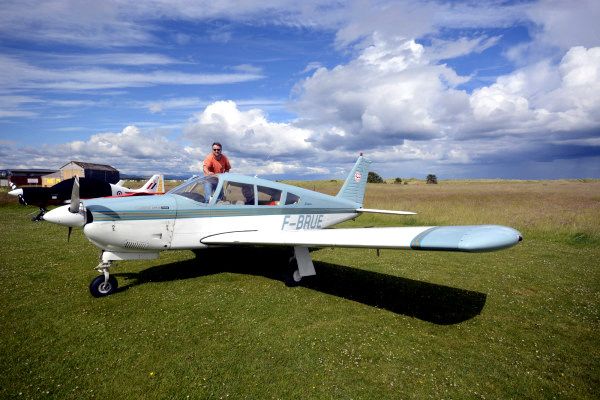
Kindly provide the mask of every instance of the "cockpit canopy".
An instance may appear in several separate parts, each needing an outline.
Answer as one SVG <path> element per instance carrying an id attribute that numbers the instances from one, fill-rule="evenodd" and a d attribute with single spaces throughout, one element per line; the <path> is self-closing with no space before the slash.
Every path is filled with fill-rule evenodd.
<path id="1" fill-rule="evenodd" d="M 189 198 L 200 203 L 208 203 L 210 200 L 214 191 L 218 187 L 219 180 L 217 176 L 206 176 L 204 177 L 195 177 L 191 178 L 179 186 L 169 191 L 170 194 L 174 194 Z"/>
<path id="2" fill-rule="evenodd" d="M 232 174 L 225 174 L 191 178 L 182 184 L 169 192 L 170 193 L 186 197 L 199 203 L 220 205 L 257 206 L 292 205 L 300 203 L 300 196 L 280 188 L 248 182 L 250 178 Z"/>

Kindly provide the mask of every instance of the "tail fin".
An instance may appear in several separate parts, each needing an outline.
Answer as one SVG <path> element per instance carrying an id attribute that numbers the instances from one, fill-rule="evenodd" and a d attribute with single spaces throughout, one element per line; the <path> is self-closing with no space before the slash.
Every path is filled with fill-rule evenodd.
<path id="1" fill-rule="evenodd" d="M 138 189 L 138 191 L 143 191 L 151 193 L 164 193 L 164 179 L 163 175 L 160 175 L 156 174 L 158 175 L 153 175 L 144 185 L 141 189 Z"/>
<path id="2" fill-rule="evenodd" d="M 342 187 L 336 197 L 352 201 L 362 206 L 369 170 L 369 164 L 372 162 L 363 157 L 361 153 Z"/>

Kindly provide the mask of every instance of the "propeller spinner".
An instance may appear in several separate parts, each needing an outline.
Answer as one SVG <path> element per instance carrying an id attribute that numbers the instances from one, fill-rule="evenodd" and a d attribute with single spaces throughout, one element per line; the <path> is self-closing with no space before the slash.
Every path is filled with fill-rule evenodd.
<path id="1" fill-rule="evenodd" d="M 18 199 L 19 203 L 26 206 L 27 204 L 23 196 L 23 189 L 21 188 L 17 188 L 17 186 L 12 182 L 10 182 L 11 191 L 7 193 L 12 196 L 18 197 Z"/>
<path id="2" fill-rule="evenodd" d="M 73 227 L 83 227 L 86 222 L 86 214 L 80 211 L 81 207 L 80 202 L 80 185 L 78 177 L 75 177 L 71 197 L 71 204 L 59 207 L 58 207 L 44 214 L 43 219 L 47 221 L 69 227 L 69 232 L 68 237 L 70 238 L 71 231 Z"/>

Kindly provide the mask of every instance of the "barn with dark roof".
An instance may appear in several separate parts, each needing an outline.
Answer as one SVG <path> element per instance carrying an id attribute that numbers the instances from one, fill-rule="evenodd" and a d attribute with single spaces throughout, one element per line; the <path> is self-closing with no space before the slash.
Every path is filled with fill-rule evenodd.
<path id="1" fill-rule="evenodd" d="M 78 161 L 71 161 L 60 168 L 61 178 L 63 180 L 69 179 L 75 176 L 86 178 L 91 178 L 113 183 L 117 183 L 120 179 L 120 174 L 118 170 L 108 165 L 102 164 L 89 163 Z"/>

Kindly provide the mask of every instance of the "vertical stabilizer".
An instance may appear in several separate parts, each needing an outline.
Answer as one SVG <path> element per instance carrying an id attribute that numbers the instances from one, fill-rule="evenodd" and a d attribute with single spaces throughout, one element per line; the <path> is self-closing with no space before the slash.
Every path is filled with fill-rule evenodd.
<path id="1" fill-rule="evenodd" d="M 361 153 L 354 166 L 350 172 L 338 194 L 337 197 L 352 201 L 362 206 L 369 170 L 369 164 L 372 162 L 363 157 Z"/>
<path id="2" fill-rule="evenodd" d="M 163 175 L 156 174 L 151 177 L 141 189 L 135 190 L 140 192 L 155 193 L 164 193 L 164 179 Z"/>

